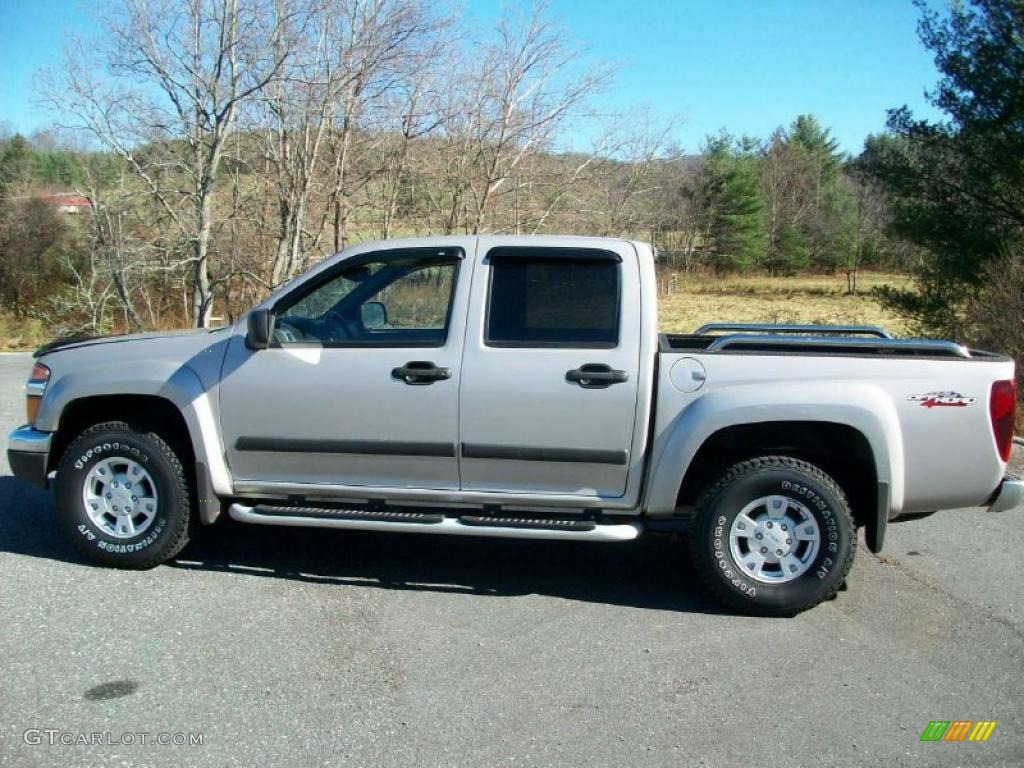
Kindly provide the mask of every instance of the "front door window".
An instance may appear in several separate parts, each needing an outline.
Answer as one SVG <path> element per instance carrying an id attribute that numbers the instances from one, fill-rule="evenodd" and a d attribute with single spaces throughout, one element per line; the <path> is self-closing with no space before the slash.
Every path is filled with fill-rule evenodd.
<path id="1" fill-rule="evenodd" d="M 275 312 L 274 345 L 357 346 L 398 346 L 441 347 L 446 341 L 456 274 L 459 262 L 458 254 L 432 249 L 416 249 L 385 257 L 373 257 L 347 265 L 309 290 L 289 300 Z"/>

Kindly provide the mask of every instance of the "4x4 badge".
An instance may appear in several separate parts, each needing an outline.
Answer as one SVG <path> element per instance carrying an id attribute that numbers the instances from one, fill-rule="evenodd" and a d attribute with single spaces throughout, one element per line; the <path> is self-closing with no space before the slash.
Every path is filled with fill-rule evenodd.
<path id="1" fill-rule="evenodd" d="M 976 402 L 977 398 L 964 396 L 959 393 L 950 391 L 945 391 L 941 392 L 933 392 L 922 394 L 912 394 L 908 396 L 908 400 L 920 403 L 920 405 L 927 408 L 940 407 L 965 407 Z"/>

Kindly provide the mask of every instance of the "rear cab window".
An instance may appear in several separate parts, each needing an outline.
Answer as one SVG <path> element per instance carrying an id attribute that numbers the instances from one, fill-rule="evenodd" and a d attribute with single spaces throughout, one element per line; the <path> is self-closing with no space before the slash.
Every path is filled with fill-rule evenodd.
<path id="1" fill-rule="evenodd" d="M 596 249 L 562 248 L 498 247 L 489 251 L 490 279 L 484 341 L 488 347 L 614 348 L 619 344 L 621 293 L 621 258 L 613 252 Z"/>

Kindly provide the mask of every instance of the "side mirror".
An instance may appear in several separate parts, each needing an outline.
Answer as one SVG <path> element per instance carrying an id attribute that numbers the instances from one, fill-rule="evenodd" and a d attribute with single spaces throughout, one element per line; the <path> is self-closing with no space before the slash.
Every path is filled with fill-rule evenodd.
<path id="1" fill-rule="evenodd" d="M 374 301 L 364 303 L 360 307 L 361 322 L 365 330 L 374 330 L 382 328 L 387 325 L 388 320 L 386 308 L 383 303 Z"/>
<path id="2" fill-rule="evenodd" d="M 270 342 L 273 322 L 273 313 L 267 309 L 257 309 L 250 312 L 247 317 L 247 324 L 246 345 L 251 349 L 258 350 L 267 348 Z"/>

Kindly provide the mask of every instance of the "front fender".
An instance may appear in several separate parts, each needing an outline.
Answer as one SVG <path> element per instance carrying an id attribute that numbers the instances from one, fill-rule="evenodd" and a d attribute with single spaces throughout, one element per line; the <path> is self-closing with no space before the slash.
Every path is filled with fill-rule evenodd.
<path id="1" fill-rule="evenodd" d="M 206 371 L 210 386 L 204 386 L 201 374 L 188 364 L 167 360 L 147 359 L 144 366 L 121 360 L 108 362 L 92 361 L 86 366 L 54 366 L 60 373 L 47 388 L 36 422 L 36 429 L 52 432 L 58 429 L 61 414 L 71 402 L 85 398 L 108 395 L 113 396 L 140 395 L 160 397 L 172 403 L 181 413 L 187 427 L 200 474 L 205 466 L 212 492 L 228 497 L 233 489 L 219 433 L 215 394 L 211 389 L 217 379 Z M 202 360 L 204 367 L 220 370 L 212 355 Z M 205 497 L 203 480 L 199 477 L 200 495 Z M 214 504 L 200 504 L 203 509 Z"/>
<path id="2" fill-rule="evenodd" d="M 902 509 L 904 490 L 904 463 L 902 435 L 894 404 L 885 392 L 873 385 L 819 380 L 809 384 L 756 384 L 732 386 L 706 393 L 686 406 L 655 435 L 654 447 L 657 458 L 652 470 L 645 508 L 651 516 L 672 514 L 680 487 L 689 466 L 706 440 L 723 428 L 776 421 L 822 422 L 849 426 L 864 435 L 873 454 L 879 486 L 887 488 L 890 514 L 896 514 Z"/>

